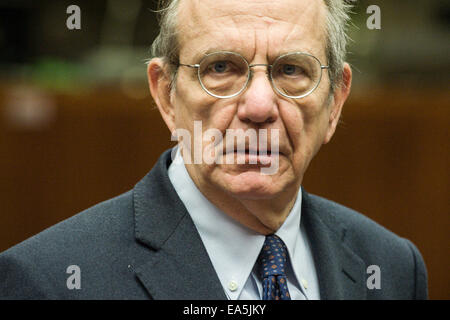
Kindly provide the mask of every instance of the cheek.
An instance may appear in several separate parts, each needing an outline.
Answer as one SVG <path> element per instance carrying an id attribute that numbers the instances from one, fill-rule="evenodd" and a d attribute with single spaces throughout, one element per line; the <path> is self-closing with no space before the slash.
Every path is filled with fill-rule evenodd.
<path id="1" fill-rule="evenodd" d="M 209 129 L 217 129 L 223 133 L 230 125 L 236 113 L 237 107 L 236 101 L 227 99 L 218 99 L 207 94 L 198 84 L 197 78 L 192 79 L 188 76 L 182 76 L 180 75 L 177 80 L 177 86 L 173 96 L 172 102 L 175 112 L 175 119 L 176 127 L 186 129 L 193 133 L 194 127 L 194 121 L 201 122 L 203 132 Z"/>
<path id="2" fill-rule="evenodd" d="M 327 117 L 327 108 L 324 104 L 323 99 L 320 99 L 316 96 L 310 96 L 296 104 L 293 104 L 287 101 L 280 107 L 280 111 L 285 127 L 293 148 L 294 154 L 301 155 L 301 157 L 311 157 L 316 153 L 323 141 L 326 127 L 328 122 Z"/>
<path id="3" fill-rule="evenodd" d="M 284 124 L 287 133 L 291 141 L 295 144 L 294 142 L 297 141 L 300 136 L 304 126 L 304 118 L 300 106 L 294 105 L 284 100 L 280 105 L 280 116 Z"/>
<path id="4" fill-rule="evenodd" d="M 177 77 L 176 83 L 176 87 L 173 93 L 172 106 L 173 104 L 175 115 L 177 128 L 183 128 L 187 129 L 193 127 L 193 121 L 201 121 L 209 117 L 209 109 L 207 108 L 208 100 L 204 98 L 201 87 L 198 84 L 197 78 L 190 75 L 186 75 L 185 72 L 180 72 Z"/>

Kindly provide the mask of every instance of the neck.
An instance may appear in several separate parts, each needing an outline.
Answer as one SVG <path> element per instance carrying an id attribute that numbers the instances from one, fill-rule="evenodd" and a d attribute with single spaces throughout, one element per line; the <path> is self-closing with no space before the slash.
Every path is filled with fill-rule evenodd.
<path id="1" fill-rule="evenodd" d="M 237 195 L 227 193 L 222 190 L 218 190 L 193 179 L 194 182 L 207 199 L 222 211 L 236 221 L 248 228 L 260 234 L 266 235 L 275 233 L 282 225 L 288 216 L 295 203 L 300 186 L 291 190 L 282 192 L 282 194 L 265 199 L 252 199 L 242 198 Z"/>

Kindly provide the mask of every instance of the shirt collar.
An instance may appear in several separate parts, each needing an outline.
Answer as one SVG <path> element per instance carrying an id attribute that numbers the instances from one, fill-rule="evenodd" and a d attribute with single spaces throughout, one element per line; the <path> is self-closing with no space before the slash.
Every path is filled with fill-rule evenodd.
<path id="1" fill-rule="evenodd" d="M 169 177 L 178 195 L 184 204 L 198 231 L 220 281 L 227 295 L 232 299 L 238 299 L 246 282 L 252 271 L 265 240 L 265 236 L 247 228 L 230 217 L 209 201 L 200 191 L 192 180 L 184 164 L 180 153 L 178 149 L 175 158 L 168 170 Z M 301 192 L 298 192 L 298 196 L 292 209 L 284 223 L 275 234 L 281 238 L 287 247 L 291 262 L 296 252 L 296 245 L 300 232 L 301 202 Z M 294 269 L 295 276 L 299 279 L 299 272 Z"/>
<path id="2" fill-rule="evenodd" d="M 300 189 L 293 207 L 290 212 L 286 219 L 282 225 L 275 233 L 279 237 L 283 240 L 287 248 L 289 256 L 291 262 L 296 261 L 295 257 L 298 255 L 298 251 L 297 244 L 299 243 L 300 233 L 301 210 L 302 194 Z M 300 271 L 299 266 L 295 265 L 291 263 L 296 279 L 300 279 Z"/>

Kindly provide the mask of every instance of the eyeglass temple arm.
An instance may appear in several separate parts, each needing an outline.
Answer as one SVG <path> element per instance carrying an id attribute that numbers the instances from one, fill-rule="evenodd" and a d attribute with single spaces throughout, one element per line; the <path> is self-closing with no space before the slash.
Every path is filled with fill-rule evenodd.
<path id="1" fill-rule="evenodd" d="M 180 63 L 177 65 L 182 66 L 193 68 L 198 68 L 201 66 L 198 64 L 184 64 Z"/>

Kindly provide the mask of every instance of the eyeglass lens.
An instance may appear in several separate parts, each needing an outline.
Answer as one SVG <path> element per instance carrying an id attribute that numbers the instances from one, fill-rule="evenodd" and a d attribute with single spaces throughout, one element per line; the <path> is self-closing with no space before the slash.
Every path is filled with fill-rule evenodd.
<path id="1" fill-rule="evenodd" d="M 240 55 L 229 53 L 215 53 L 205 57 L 200 64 L 199 73 L 200 80 L 204 87 L 211 93 L 218 96 L 228 96 L 239 92 L 245 87 L 248 79 L 248 70 L 249 68 L 247 62 Z"/>

